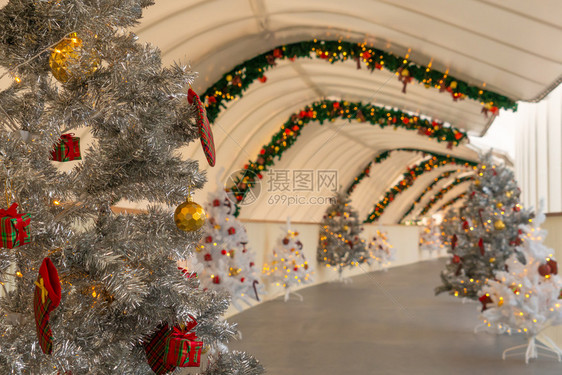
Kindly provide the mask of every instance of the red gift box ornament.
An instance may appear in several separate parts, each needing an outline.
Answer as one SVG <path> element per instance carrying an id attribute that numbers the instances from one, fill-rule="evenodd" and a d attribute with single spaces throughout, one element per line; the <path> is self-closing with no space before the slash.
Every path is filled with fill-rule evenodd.
<path id="1" fill-rule="evenodd" d="M 6 210 L 0 208 L 0 238 L 2 247 L 9 248 L 13 248 L 22 246 L 31 242 L 31 237 L 29 233 L 30 214 L 18 214 L 17 211 L 18 203 L 14 203 Z"/>
<path id="2" fill-rule="evenodd" d="M 237 232 L 236 231 L 234 227 L 230 227 L 228 230 L 229 235 L 233 235 Z"/>
<path id="3" fill-rule="evenodd" d="M 188 100 L 189 104 L 196 106 L 197 112 L 197 121 L 202 147 L 209 165 L 212 167 L 215 165 L 215 148 L 213 134 L 207 117 L 206 110 L 204 105 L 197 94 L 190 88 L 188 91 Z"/>
<path id="4" fill-rule="evenodd" d="M 195 332 L 188 332 L 198 324 L 195 321 L 187 322 L 186 329 L 181 329 L 178 327 L 174 327 L 170 336 L 166 339 L 165 354 L 164 356 L 166 364 L 179 367 L 200 367 L 201 354 L 203 346 L 203 342 L 198 340 Z"/>
<path id="5" fill-rule="evenodd" d="M 61 135 L 59 143 L 55 145 L 53 150 L 51 154 L 51 160 L 60 162 L 64 162 L 76 160 L 81 160 L 80 143 L 80 137 L 75 137 L 73 133 L 69 133 Z"/>

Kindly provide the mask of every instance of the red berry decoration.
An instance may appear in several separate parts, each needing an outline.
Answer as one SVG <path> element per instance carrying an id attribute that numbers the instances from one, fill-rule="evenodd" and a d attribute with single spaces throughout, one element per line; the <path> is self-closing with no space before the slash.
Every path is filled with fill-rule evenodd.
<path id="1" fill-rule="evenodd" d="M 258 78 L 258 79 L 261 83 L 265 83 L 267 81 L 267 77 L 264 75 Z"/>
<path id="2" fill-rule="evenodd" d="M 212 261 L 212 255 L 208 253 L 206 255 L 205 253 L 204 260 L 207 261 Z"/>
<path id="3" fill-rule="evenodd" d="M 551 268 L 549 264 L 543 264 L 538 267 L 538 271 L 541 276 L 545 276 L 550 275 L 552 271 Z"/>
<path id="4" fill-rule="evenodd" d="M 220 201 L 217 199 L 216 198 L 213 202 L 213 206 L 216 207 L 220 206 Z"/>
<path id="5" fill-rule="evenodd" d="M 227 253 L 227 252 L 224 248 L 222 251 L 221 249 L 221 254 L 224 255 L 228 254 Z"/>

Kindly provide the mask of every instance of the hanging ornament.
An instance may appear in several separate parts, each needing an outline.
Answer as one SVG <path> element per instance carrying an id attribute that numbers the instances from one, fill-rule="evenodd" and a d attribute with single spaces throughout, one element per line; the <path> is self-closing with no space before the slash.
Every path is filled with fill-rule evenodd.
<path id="1" fill-rule="evenodd" d="M 481 237 L 478 242 L 478 244 L 480 251 L 481 255 L 484 256 L 484 245 L 483 240 Z"/>
<path id="2" fill-rule="evenodd" d="M 229 275 L 232 276 L 237 276 L 241 271 L 241 269 L 239 268 L 230 267 L 229 270 Z"/>
<path id="3" fill-rule="evenodd" d="M 289 244 L 289 240 L 288 238 L 284 238 L 282 241 L 283 244 L 285 245 Z"/>
<path id="4" fill-rule="evenodd" d="M 459 264 L 461 260 L 461 259 L 458 255 L 454 255 L 452 259 L 452 263 L 455 264 Z"/>
<path id="5" fill-rule="evenodd" d="M 482 312 L 486 310 L 487 308 L 487 304 L 491 303 L 493 302 L 489 295 L 490 294 L 485 294 L 480 297 L 479 300 L 482 304 Z"/>
<path id="6" fill-rule="evenodd" d="M 214 199 L 216 200 L 213 200 L 213 207 L 217 207 L 220 206 L 220 201 L 218 199 Z"/>
<path id="7" fill-rule="evenodd" d="M 236 229 L 234 227 L 230 227 L 228 230 L 228 234 L 230 235 L 234 235 L 236 233 Z"/>
<path id="8" fill-rule="evenodd" d="M 33 304 L 37 335 L 43 353 L 50 355 L 52 351 L 53 337 L 50 325 L 50 314 L 59 304 L 61 300 L 61 285 L 59 279 L 58 273 L 50 258 L 44 258 L 39 270 L 39 275 L 35 284 L 36 285 Z"/>
<path id="9" fill-rule="evenodd" d="M 66 83 L 72 78 L 80 78 L 89 76 L 98 70 L 100 64 L 100 60 L 99 56 L 95 50 L 83 50 L 83 41 L 74 32 L 70 35 L 55 46 L 49 60 L 49 64 L 54 77 L 61 82 Z"/>
<path id="10" fill-rule="evenodd" d="M 552 272 L 551 266 L 547 264 L 543 264 L 538 267 L 538 273 L 542 276 L 544 277 L 551 274 Z"/>
<path id="11" fill-rule="evenodd" d="M 550 258 L 547 262 L 551 269 L 551 273 L 555 275 L 558 273 L 557 264 L 557 262 L 555 260 L 551 259 Z"/>
<path id="12" fill-rule="evenodd" d="M 497 220 L 494 224 L 494 228 L 497 230 L 502 230 L 506 228 L 506 227 L 503 221 L 500 219 L 501 220 Z"/>
<path id="13" fill-rule="evenodd" d="M 202 147 L 208 162 L 211 167 L 215 165 L 215 149 L 213 135 L 206 112 L 204 104 L 201 101 L 198 95 L 190 88 L 188 91 L 188 101 L 191 105 L 195 105 L 198 113 L 197 116 L 197 121 Z"/>
<path id="14" fill-rule="evenodd" d="M 61 135 L 59 143 L 55 145 L 52 151 L 51 156 L 51 160 L 60 162 L 64 162 L 82 159 L 80 149 L 80 137 L 74 137 L 74 133 L 70 133 Z"/>
<path id="15" fill-rule="evenodd" d="M 195 231 L 201 228 L 205 222 L 206 214 L 202 206 L 192 201 L 190 192 L 187 199 L 187 200 L 176 208 L 174 215 L 174 220 L 178 229 L 186 232 L 190 232 Z"/>

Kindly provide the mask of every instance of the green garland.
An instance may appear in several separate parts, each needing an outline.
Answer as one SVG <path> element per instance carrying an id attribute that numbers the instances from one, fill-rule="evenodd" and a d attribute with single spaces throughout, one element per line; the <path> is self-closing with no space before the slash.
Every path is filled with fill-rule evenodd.
<path id="1" fill-rule="evenodd" d="M 323 41 L 313 40 L 283 45 L 261 54 L 236 66 L 205 91 L 202 97 L 207 102 L 207 113 L 210 123 L 214 123 L 219 114 L 228 102 L 242 97 L 251 84 L 258 80 L 264 83 L 267 79 L 264 73 L 276 65 L 277 60 L 301 58 L 318 58 L 323 59 L 330 63 L 345 61 L 350 59 L 357 61 L 359 69 L 362 62 L 368 71 L 384 69 L 397 74 L 405 89 L 407 84 L 413 79 L 429 88 L 433 87 L 450 94 L 454 100 L 468 98 L 478 101 L 483 105 L 482 112 L 496 114 L 500 108 L 516 110 L 518 105 L 515 101 L 497 93 L 470 84 L 457 78 L 431 68 L 431 63 L 427 66 L 419 65 L 408 60 L 408 56 L 402 57 L 363 44 L 344 41 Z"/>
<path id="2" fill-rule="evenodd" d="M 256 178 L 261 179 L 262 173 L 275 163 L 275 159 L 281 159 L 283 153 L 293 145 L 301 134 L 302 128 L 311 122 L 318 122 L 322 125 L 327 121 L 334 121 L 338 118 L 344 119 L 350 122 L 352 119 L 361 122 L 367 122 L 382 128 L 389 126 L 418 132 L 418 133 L 435 139 L 439 142 L 448 142 L 448 147 L 458 146 L 468 136 L 463 131 L 450 127 L 445 127 L 442 123 L 421 118 L 417 116 L 412 116 L 398 110 L 387 109 L 369 104 L 355 103 L 344 101 L 321 100 L 305 107 L 300 111 L 292 115 L 272 138 L 268 144 L 264 145 L 255 161 L 250 161 L 244 166 L 245 172 L 243 176 L 235 177 L 233 185 L 230 189 L 238 202 L 242 201 L 245 195 L 256 183 Z M 235 214 L 238 215 L 240 207 L 237 203 Z"/>
<path id="3" fill-rule="evenodd" d="M 446 171 L 436 178 L 434 180 L 431 184 L 427 186 L 425 190 L 418 196 L 414 202 L 410 207 L 404 214 L 400 220 L 399 222 L 403 222 L 404 219 L 414 210 L 416 206 L 421 200 L 425 195 L 427 193 L 432 190 L 435 185 L 440 181 L 445 178 L 447 178 L 452 174 L 457 172 L 455 171 Z"/>
<path id="4" fill-rule="evenodd" d="M 442 211 L 448 207 L 454 204 L 458 201 L 466 197 L 466 192 L 465 192 L 452 199 L 448 202 L 441 206 L 439 210 Z"/>
<path id="5" fill-rule="evenodd" d="M 403 173 L 403 179 L 397 184 L 386 192 L 383 198 L 376 204 L 371 212 L 364 221 L 366 223 L 371 223 L 377 220 L 385 210 L 388 205 L 393 201 L 396 196 L 411 187 L 416 179 L 421 175 L 438 167 L 443 166 L 449 163 L 461 164 L 466 167 L 478 165 L 473 162 L 468 162 L 462 159 L 448 156 L 433 156 L 432 158 L 421 163 L 412 169 L 408 168 L 407 172 Z"/>
<path id="6" fill-rule="evenodd" d="M 374 160 L 368 163 L 367 165 L 358 176 L 356 176 L 346 191 L 346 195 L 351 195 L 355 189 L 361 182 L 364 178 L 369 176 L 370 170 L 373 165 L 381 162 L 385 160 L 389 157 L 392 152 L 397 151 L 402 151 L 419 152 L 430 155 L 435 156 L 439 155 L 443 156 L 442 154 L 430 151 L 420 149 L 412 148 L 396 148 L 398 149 L 388 150 L 383 152 L 377 155 Z M 447 177 L 454 171 L 446 171 L 443 175 L 447 174 L 447 176 L 439 177 L 441 179 Z M 436 179 L 434 183 L 427 188 L 429 191 L 431 188 L 438 180 Z M 414 205 L 410 209 L 404 216 L 402 219 L 412 210 Z M 422 194 L 415 203 L 418 203 L 424 193 Z M 465 161 L 469 163 L 473 163 L 467 160 Z"/>
<path id="7" fill-rule="evenodd" d="M 472 180 L 474 176 L 466 176 L 464 177 L 458 178 L 447 186 L 443 188 L 431 199 L 420 213 L 420 217 L 421 216 L 425 215 L 436 203 L 443 198 L 443 196 L 451 190 L 456 186 L 464 182 Z"/>

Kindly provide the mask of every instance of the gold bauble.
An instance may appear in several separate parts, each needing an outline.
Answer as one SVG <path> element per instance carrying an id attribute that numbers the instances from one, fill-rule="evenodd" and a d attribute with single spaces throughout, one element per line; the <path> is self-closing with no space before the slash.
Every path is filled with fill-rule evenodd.
<path id="1" fill-rule="evenodd" d="M 197 230 L 201 228 L 205 222 L 206 218 L 206 214 L 202 206 L 192 201 L 190 197 L 188 200 L 177 207 L 174 214 L 174 220 L 177 227 L 181 230 L 187 232 L 191 232 Z"/>
<path id="2" fill-rule="evenodd" d="M 499 201 L 496 205 L 497 208 L 502 208 L 503 206 L 504 205 L 500 202 Z"/>
<path id="3" fill-rule="evenodd" d="M 230 267 L 229 270 L 229 275 L 232 276 L 237 276 L 241 271 L 241 269 L 240 268 L 236 268 Z"/>
<path id="4" fill-rule="evenodd" d="M 70 35 L 55 46 L 49 60 L 49 64 L 53 75 L 59 81 L 64 83 L 68 81 L 74 76 L 78 76 L 82 77 L 91 75 L 98 70 L 100 63 L 99 55 L 94 50 L 86 52 L 82 49 L 83 42 L 75 32 Z M 72 66 L 72 71 L 69 70 L 69 66 Z"/>
<path id="5" fill-rule="evenodd" d="M 497 230 L 502 230 L 506 228 L 504 227 L 506 227 L 504 223 L 501 219 L 497 221 L 494 224 L 494 228 Z"/>
<path id="6" fill-rule="evenodd" d="M 346 224 L 344 227 L 343 225 L 343 230 L 347 231 L 348 229 L 349 231 L 349 228 Z"/>

